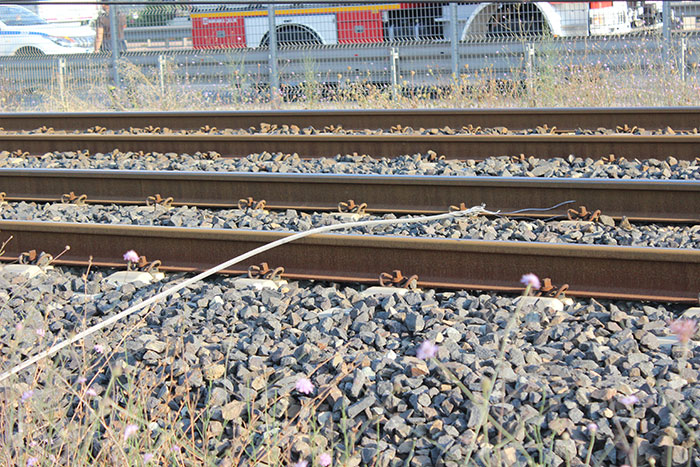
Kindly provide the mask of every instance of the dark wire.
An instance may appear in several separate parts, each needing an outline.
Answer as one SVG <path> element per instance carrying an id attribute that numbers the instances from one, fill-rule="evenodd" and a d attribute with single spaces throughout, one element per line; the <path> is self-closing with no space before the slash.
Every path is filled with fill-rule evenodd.
<path id="1" fill-rule="evenodd" d="M 520 210 L 513 211 L 508 213 L 502 213 L 500 212 L 495 215 L 502 217 L 510 217 L 514 214 L 518 214 L 526 212 L 544 212 L 553 210 L 558 208 L 564 205 L 571 204 L 576 202 L 576 200 L 569 200 L 557 204 L 548 208 L 528 208 Z M 556 215 L 549 218 L 544 219 L 545 222 L 551 220 L 555 219 L 563 215 Z M 524 216 L 520 218 L 529 218 Z"/>

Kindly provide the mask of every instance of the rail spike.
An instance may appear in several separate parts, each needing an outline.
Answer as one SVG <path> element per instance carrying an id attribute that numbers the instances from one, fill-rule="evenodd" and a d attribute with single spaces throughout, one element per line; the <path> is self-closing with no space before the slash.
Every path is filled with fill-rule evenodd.
<path id="1" fill-rule="evenodd" d="M 42 269 L 49 265 L 53 260 L 53 256 L 47 253 L 43 252 L 39 253 L 35 250 L 29 250 L 31 251 L 24 252 L 19 255 L 18 262 L 24 265 L 35 265 L 41 267 Z"/>
<path id="2" fill-rule="evenodd" d="M 172 208 L 172 204 L 174 201 L 174 197 L 163 197 L 159 194 L 155 194 L 147 197 L 146 202 L 147 206 L 154 206 L 159 205 L 165 208 Z"/>
<path id="3" fill-rule="evenodd" d="M 379 282 L 382 287 L 396 287 L 412 289 L 417 289 L 418 275 L 404 276 L 400 270 L 397 269 L 392 271 L 392 273 L 382 272 L 379 276 Z"/>
<path id="4" fill-rule="evenodd" d="M 349 201 L 343 202 L 338 203 L 338 211 L 341 213 L 351 213 L 364 215 L 366 212 L 367 204 L 363 203 L 357 204 L 354 200 L 350 199 Z"/>
<path id="5" fill-rule="evenodd" d="M 64 204 L 73 204 L 79 206 L 85 206 L 87 199 L 87 195 L 84 194 L 78 195 L 71 191 L 70 193 L 64 194 L 61 197 L 61 202 Z"/>
<path id="6" fill-rule="evenodd" d="M 239 209 L 247 211 L 250 210 L 259 210 L 264 209 L 266 205 L 265 199 L 257 201 L 252 197 L 245 198 L 239 199 L 237 205 Z"/>
<path id="7" fill-rule="evenodd" d="M 591 212 L 584 206 L 580 206 L 579 210 L 573 209 L 567 209 L 567 216 L 569 220 L 595 222 L 597 223 L 601 221 L 600 217 L 602 214 L 600 210 L 596 210 Z"/>
<path id="8" fill-rule="evenodd" d="M 159 272 L 159 268 L 162 264 L 161 260 L 156 260 L 149 262 L 144 254 L 143 256 L 139 256 L 139 260 L 135 265 L 137 270 L 150 273 L 152 272 L 154 273 Z"/>
<path id="9" fill-rule="evenodd" d="M 533 133 L 536 134 L 548 134 L 552 135 L 556 134 L 557 128 L 556 126 L 550 127 L 545 123 L 545 124 L 536 127 Z"/>
<path id="10" fill-rule="evenodd" d="M 551 278 L 543 278 L 542 285 L 536 295 L 536 296 L 543 297 L 559 298 L 561 296 L 569 289 L 569 284 L 564 284 L 558 287 L 553 285 Z"/>
<path id="11" fill-rule="evenodd" d="M 617 126 L 615 129 L 616 133 L 629 134 L 640 134 L 640 132 L 645 130 L 643 128 L 639 128 L 636 126 L 631 126 L 631 127 L 627 124 L 622 125 L 624 126 Z"/>
<path id="12" fill-rule="evenodd" d="M 248 268 L 248 277 L 252 279 L 264 279 L 269 280 L 276 281 L 280 280 L 282 275 L 284 272 L 284 267 L 278 267 L 273 269 L 269 267 L 268 263 L 263 262 L 258 265 L 253 265 Z"/>

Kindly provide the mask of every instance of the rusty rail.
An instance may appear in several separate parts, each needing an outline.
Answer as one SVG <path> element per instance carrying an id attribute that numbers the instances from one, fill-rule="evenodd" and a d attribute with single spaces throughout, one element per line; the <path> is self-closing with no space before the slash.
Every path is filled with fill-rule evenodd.
<path id="1" fill-rule="evenodd" d="M 398 269 L 419 275 L 421 287 L 459 288 L 519 291 L 518 279 L 525 271 L 552 278 L 555 283 L 568 283 L 570 295 L 623 299 L 642 299 L 696 303 L 700 286 L 700 251 L 694 250 L 463 240 L 426 239 L 334 234 L 317 235 L 280 247 L 248 260 L 230 273 L 245 273 L 248 267 L 263 261 L 285 268 L 285 277 L 375 283 L 381 272 Z M 95 265 L 124 265 L 122 254 L 132 248 L 151 259 L 160 259 L 166 270 L 199 271 L 290 234 L 283 232 L 260 232 L 208 229 L 49 223 L 25 221 L 0 221 L 0 235 L 3 240 L 13 235 L 2 260 L 14 260 L 24 251 L 34 250 L 57 254 L 68 244 L 72 248 L 61 257 L 61 264 L 85 265 L 91 255 Z"/>
<path id="2" fill-rule="evenodd" d="M 677 130 L 690 130 L 698 125 L 700 118 L 700 107 L 654 107 L 650 108 L 599 108 L 475 109 L 341 110 L 295 110 L 239 111 L 157 112 L 0 113 L 0 126 L 10 131 L 23 130 L 45 126 L 60 130 L 83 130 L 97 125 L 110 129 L 153 126 L 166 127 L 173 129 L 197 129 L 206 125 L 222 128 L 247 128 L 264 122 L 272 124 L 323 127 L 330 124 L 350 129 L 377 128 L 388 128 L 397 124 L 414 127 L 460 127 L 468 125 L 487 127 L 504 126 L 515 131 L 545 125 L 563 130 L 580 128 L 595 129 L 599 127 L 610 128 L 625 124 L 651 129 L 671 127 Z"/>
<path id="3" fill-rule="evenodd" d="M 49 169 L 0 169 L 0 191 L 4 192 L 6 201 L 28 201 L 51 202 L 60 200 L 64 193 L 86 193 L 88 203 L 143 204 L 156 194 L 173 199 L 173 204 L 229 208 L 237 207 L 238 200 L 250 197 L 265 201 L 268 209 L 336 210 L 339 202 L 351 199 L 367 204 L 367 212 L 424 213 L 444 212 L 452 205 L 463 203 L 471 205 L 485 204 L 488 209 L 509 212 L 527 208 L 546 208 L 566 200 L 576 200 L 575 204 L 552 211 L 527 213 L 535 217 L 549 217 L 567 212 L 567 208 L 583 205 L 616 218 L 627 217 L 631 220 L 700 223 L 700 181 L 672 180 L 627 180 L 485 177 L 409 176 L 192 172 L 158 171 L 116 171 Z"/>
<path id="4" fill-rule="evenodd" d="M 122 151 L 144 151 L 184 153 L 193 154 L 197 152 L 215 151 L 225 157 L 238 157 L 256 153 L 269 152 L 296 153 L 303 157 L 333 157 L 339 154 L 364 154 L 376 157 L 395 157 L 408 154 L 424 153 L 432 150 L 451 159 L 480 159 L 496 156 L 534 155 L 541 158 L 565 157 L 571 154 L 581 157 L 601 158 L 612 154 L 630 159 L 665 158 L 671 156 L 683 160 L 693 160 L 700 155 L 700 135 L 633 135 L 629 134 L 601 135 L 407 135 L 400 134 L 382 135 L 345 135 L 333 134 L 311 135 L 169 135 L 155 134 L 123 135 L 83 134 L 50 134 L 0 134 L 0 147 L 10 150 L 21 150 L 37 156 L 48 152 L 85 150 L 104 153 L 118 148 Z"/>

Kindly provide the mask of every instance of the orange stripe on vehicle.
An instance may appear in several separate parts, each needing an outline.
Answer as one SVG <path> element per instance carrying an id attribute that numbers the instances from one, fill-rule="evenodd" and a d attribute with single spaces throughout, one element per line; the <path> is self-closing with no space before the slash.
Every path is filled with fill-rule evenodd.
<path id="1" fill-rule="evenodd" d="M 350 12 L 396 10 L 401 9 L 401 4 L 385 4 L 383 5 L 355 6 L 353 7 L 325 7 L 317 8 L 295 9 L 276 10 L 275 14 L 280 16 L 287 15 L 314 14 L 323 14 L 343 12 Z M 201 18 L 206 17 L 210 18 L 236 16 L 252 17 L 255 16 L 267 16 L 267 11 L 243 11 L 239 12 L 200 13 L 190 15 L 194 18 Z"/>

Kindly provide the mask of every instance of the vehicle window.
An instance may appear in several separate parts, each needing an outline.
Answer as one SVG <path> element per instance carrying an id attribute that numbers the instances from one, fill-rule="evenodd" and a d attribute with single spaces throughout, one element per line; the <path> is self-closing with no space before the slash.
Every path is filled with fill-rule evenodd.
<path id="1" fill-rule="evenodd" d="M 0 6 L 0 21 L 9 26 L 17 26 L 34 25 L 47 24 L 45 20 L 44 20 L 34 13 L 24 8 L 13 6 Z"/>

